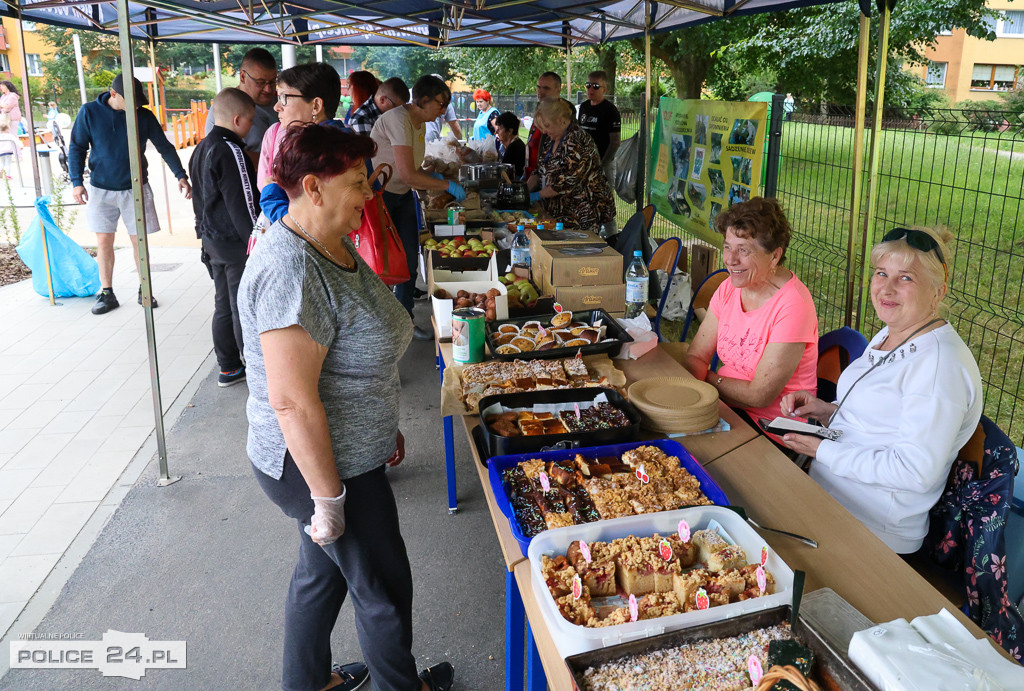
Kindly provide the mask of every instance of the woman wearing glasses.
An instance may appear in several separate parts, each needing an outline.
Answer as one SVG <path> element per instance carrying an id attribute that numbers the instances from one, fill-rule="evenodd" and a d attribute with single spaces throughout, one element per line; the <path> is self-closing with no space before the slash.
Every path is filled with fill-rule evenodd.
<path id="1" fill-rule="evenodd" d="M 945 229 L 897 228 L 886 234 L 870 255 L 874 271 L 870 288 L 872 305 L 885 327 L 872 339 L 867 350 L 842 373 L 837 386 L 837 402 L 825 402 L 802 390 L 783 397 L 782 410 L 787 415 L 813 418 L 844 434 L 836 441 L 826 441 L 808 435 L 786 434 L 782 439 L 789 448 L 814 457 L 809 474 L 898 554 L 913 553 L 920 548 L 928 529 L 928 512 L 941 495 L 955 455 L 973 434 L 982 413 L 982 385 L 978 366 L 969 348 L 940 313 L 947 290 L 953 235 Z"/>
<path id="2" fill-rule="evenodd" d="M 412 89 L 411 102 L 389 110 L 377 119 L 370 134 L 377 146 L 377 153 L 373 159 L 373 167 L 386 163 L 393 167 L 394 175 L 383 194 L 384 203 L 401 237 L 406 254 L 411 279 L 395 287 L 395 295 L 411 317 L 418 263 L 419 237 L 415 199 L 412 189 L 447 191 L 458 201 L 465 200 L 466 192 L 458 183 L 445 181 L 439 174 L 429 174 L 421 170 L 425 147 L 425 125 L 443 114 L 451 100 L 450 88 L 438 77 L 427 75 L 418 79 Z M 417 326 L 414 330 L 416 340 L 430 340 L 433 333 Z"/>

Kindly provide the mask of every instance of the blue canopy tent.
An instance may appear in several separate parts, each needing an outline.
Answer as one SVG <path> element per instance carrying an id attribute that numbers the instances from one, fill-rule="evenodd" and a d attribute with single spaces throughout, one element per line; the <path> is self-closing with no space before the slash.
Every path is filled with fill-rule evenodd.
<path id="1" fill-rule="evenodd" d="M 445 46 L 554 46 L 570 52 L 574 47 L 635 38 L 646 39 L 647 104 L 650 100 L 650 35 L 731 17 L 844 1 L 838 0 L 621 0 L 602 5 L 581 0 L 109 0 L 0 0 L 0 14 L 22 20 L 118 35 L 125 77 L 132 78 L 131 40 L 160 41 L 302 45 L 408 45 L 435 48 Z M 148 245 L 142 208 L 141 167 L 136 118 L 128 117 L 129 144 L 138 231 L 143 301 L 145 308 L 161 485 L 176 481 L 168 473 L 151 299 Z M 850 272 L 854 272 L 854 229 L 860 222 L 859 188 L 863 130 L 858 128 L 855 135 L 854 205 L 850 214 Z M 862 13 L 857 122 L 864 123 L 868 48 L 868 19 Z M 878 0 L 882 18 L 878 50 L 885 55 L 889 13 L 896 0 Z M 871 154 L 868 199 L 872 199 L 877 160 L 877 143 Z M 128 89 L 124 95 L 128 113 L 135 113 L 135 91 Z M 37 197 L 41 190 L 37 161 L 32 157 Z M 22 73 L 26 102 L 31 102 L 27 73 Z M 874 214 L 868 214 L 863 233 L 870 234 Z M 859 0 L 863 12 L 871 11 L 869 0 Z M 875 108 L 876 128 L 880 128 L 881 108 Z M 26 109 L 28 125 L 33 128 L 31 108 Z M 879 90 L 875 102 L 882 102 L 884 94 Z M 23 72 L 26 63 L 21 39 Z M 884 86 L 884 71 L 877 83 Z"/>

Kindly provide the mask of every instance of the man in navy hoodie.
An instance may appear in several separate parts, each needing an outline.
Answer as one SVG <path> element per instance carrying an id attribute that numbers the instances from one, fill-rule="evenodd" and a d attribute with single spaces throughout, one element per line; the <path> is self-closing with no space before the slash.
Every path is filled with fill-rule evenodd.
<path id="1" fill-rule="evenodd" d="M 97 255 L 102 289 L 92 310 L 92 314 L 103 314 L 120 306 L 111 288 L 114 262 L 114 240 L 118 218 L 122 218 L 130 236 L 138 270 L 138 250 L 129 155 L 124 93 L 123 75 L 118 73 L 108 92 L 80 108 L 72 130 L 68 157 L 70 178 L 74 187 L 73 194 L 76 203 L 87 204 L 86 216 L 91 228 L 97 235 Z M 134 79 L 140 144 L 144 155 L 147 140 L 152 142 L 178 180 L 179 188 L 187 199 L 192 197 L 186 173 L 173 146 L 167 139 L 155 115 L 141 106 L 149 103 L 139 79 Z M 144 210 L 147 233 L 154 233 L 160 230 L 153 199 L 153 193 L 147 181 L 147 162 L 143 154 L 142 165 Z M 83 180 L 87 152 L 91 178 L 87 189 Z M 142 304 L 141 285 L 137 302 Z M 153 298 L 152 307 L 157 307 L 157 301 Z"/>

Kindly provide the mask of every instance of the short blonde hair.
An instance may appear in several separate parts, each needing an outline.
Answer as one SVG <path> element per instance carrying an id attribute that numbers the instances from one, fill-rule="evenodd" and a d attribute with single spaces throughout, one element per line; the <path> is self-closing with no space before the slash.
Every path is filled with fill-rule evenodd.
<path id="1" fill-rule="evenodd" d="M 919 261 L 925 277 L 931 282 L 937 291 L 948 288 L 949 268 L 952 264 L 952 248 L 955 237 L 947 228 L 940 226 L 933 228 L 921 226 L 907 226 L 908 229 L 923 232 L 936 241 L 938 250 L 945 263 L 941 261 L 935 251 L 923 252 L 909 245 L 905 237 L 895 240 L 876 244 L 871 251 L 870 260 L 872 265 L 876 266 L 885 259 L 890 259 L 903 269 L 908 268 L 915 260 Z"/>
<path id="2" fill-rule="evenodd" d="M 572 122 L 574 118 L 574 114 L 572 106 L 567 102 L 558 97 L 554 99 L 541 101 L 536 112 L 535 119 L 540 120 L 542 124 L 547 125 L 563 120 L 568 124 Z"/>
<path id="3" fill-rule="evenodd" d="M 255 113 L 255 104 L 252 98 L 246 93 L 236 87 L 227 87 L 217 94 L 212 102 L 212 108 L 215 120 L 225 126 L 233 120 L 234 116 Z"/>

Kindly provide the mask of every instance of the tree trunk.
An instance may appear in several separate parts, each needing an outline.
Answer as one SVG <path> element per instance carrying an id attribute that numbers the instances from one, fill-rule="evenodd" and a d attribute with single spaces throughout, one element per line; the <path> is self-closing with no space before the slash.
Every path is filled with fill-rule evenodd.
<path id="1" fill-rule="evenodd" d="M 617 56 L 616 49 L 610 45 L 604 46 L 594 45 L 592 48 L 598 61 L 599 68 L 607 74 L 608 88 L 607 95 L 613 95 L 615 92 L 615 86 L 617 74 Z"/>
<path id="2" fill-rule="evenodd" d="M 714 59 L 709 55 L 680 54 L 680 39 L 668 34 L 651 37 L 651 55 L 664 63 L 669 70 L 676 90 L 676 96 L 681 99 L 699 99 L 706 78 Z M 631 44 L 640 51 L 644 50 L 643 40 L 637 39 L 630 39 Z"/>

